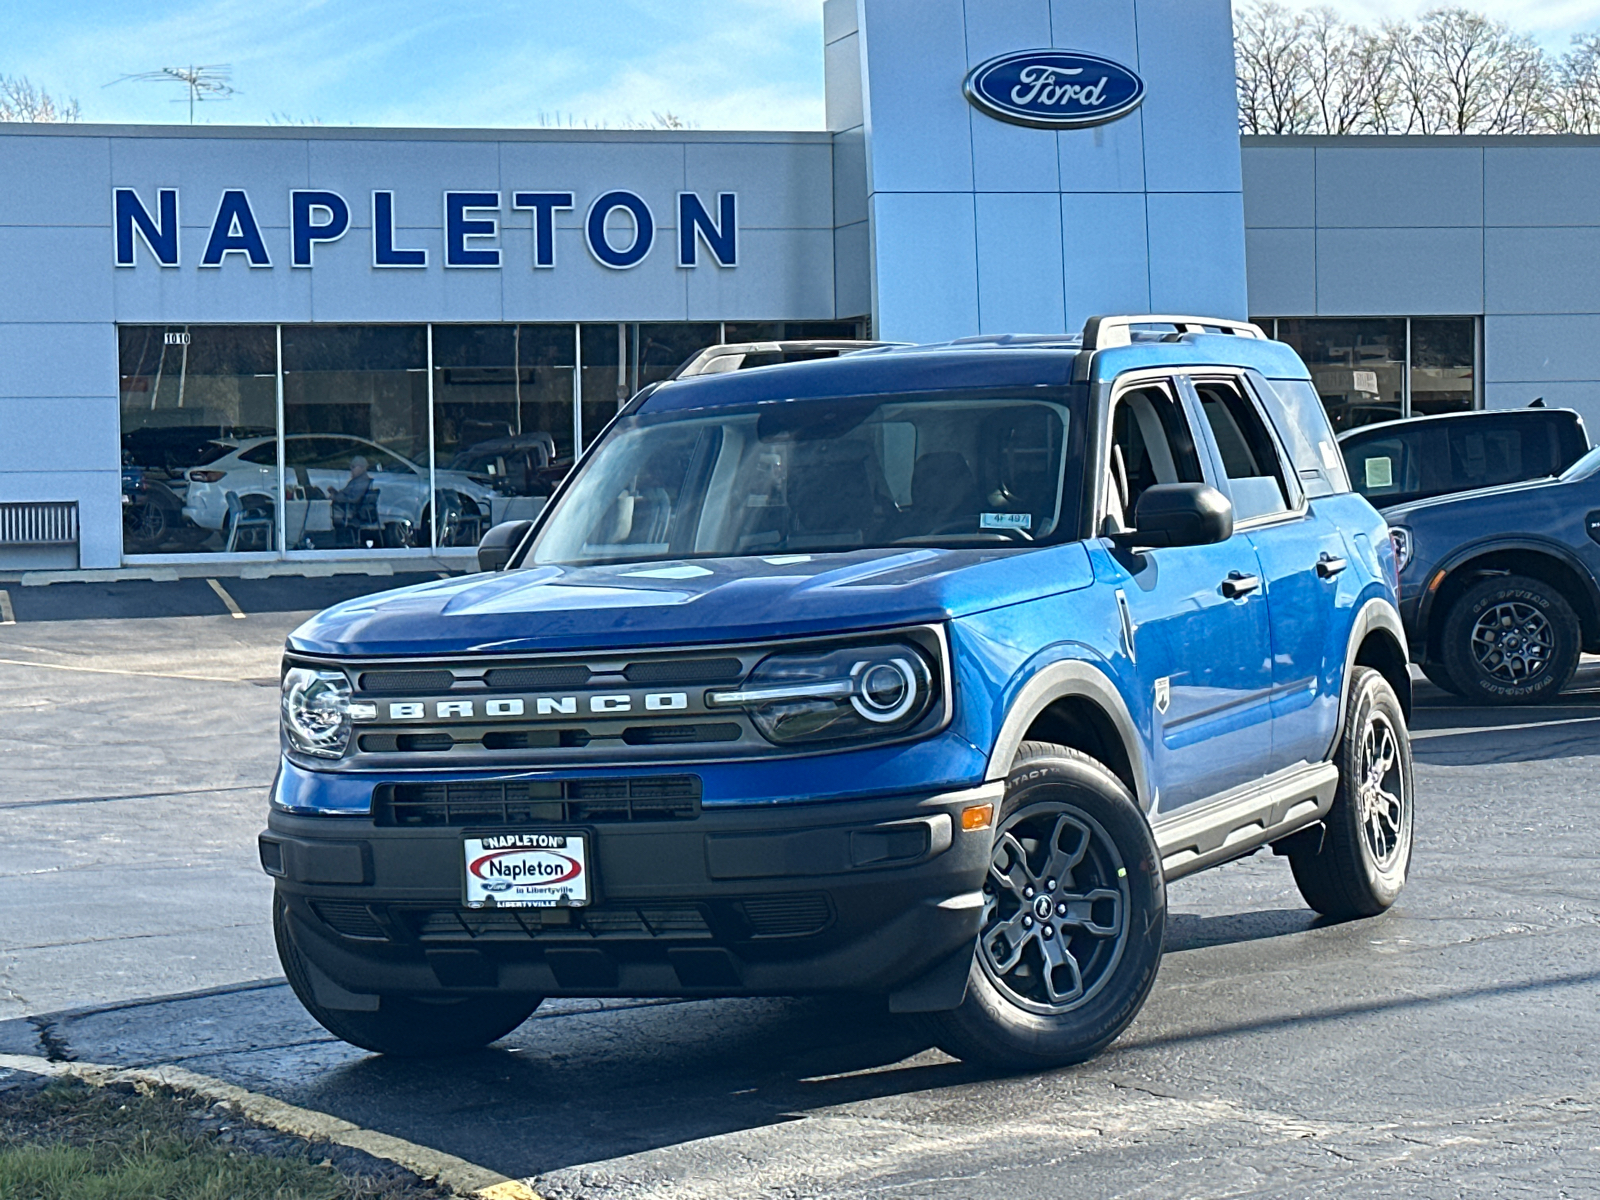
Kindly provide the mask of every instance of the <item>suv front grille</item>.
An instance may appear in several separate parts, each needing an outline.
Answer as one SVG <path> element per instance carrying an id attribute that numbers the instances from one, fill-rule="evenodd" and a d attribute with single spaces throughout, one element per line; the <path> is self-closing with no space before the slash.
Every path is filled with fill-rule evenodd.
<path id="1" fill-rule="evenodd" d="M 374 790 L 374 818 L 377 825 L 387 827 L 446 827 L 540 823 L 589 823 L 696 819 L 700 812 L 701 780 L 695 775 L 578 780 L 500 781 L 381 785 Z"/>

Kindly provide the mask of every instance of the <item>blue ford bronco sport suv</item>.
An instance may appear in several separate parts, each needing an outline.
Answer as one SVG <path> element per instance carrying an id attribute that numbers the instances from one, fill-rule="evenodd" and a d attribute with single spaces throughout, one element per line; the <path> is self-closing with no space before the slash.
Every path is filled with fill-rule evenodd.
<path id="1" fill-rule="evenodd" d="M 349 601 L 318 615 L 289 636 L 282 680 L 283 755 L 260 857 L 275 881 L 276 938 L 288 980 L 309 1011 L 339 1038 L 382 1053 L 445 1054 L 503 1037 L 549 996 L 716 996 L 856 991 L 926 1020 L 938 1045 L 964 1059 L 1019 1069 L 1081 1061 L 1105 1047 L 1133 1020 L 1153 984 L 1162 950 L 1166 882 L 1268 846 L 1286 855 L 1308 904 L 1336 918 L 1376 914 L 1396 900 L 1410 865 L 1413 815 L 1407 660 L 1388 528 L 1349 481 L 1305 365 L 1254 326 L 1205 318 L 1134 316 L 1091 319 L 1080 337 L 987 337 L 674 381 L 628 404 L 535 521 L 496 527 L 479 550 L 488 572 Z"/>

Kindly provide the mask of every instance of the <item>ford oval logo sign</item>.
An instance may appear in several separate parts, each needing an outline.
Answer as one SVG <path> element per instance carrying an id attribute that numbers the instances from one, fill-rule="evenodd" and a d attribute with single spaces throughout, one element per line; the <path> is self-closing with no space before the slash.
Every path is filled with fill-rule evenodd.
<path id="1" fill-rule="evenodd" d="M 1057 49 L 1041 49 L 1009 53 L 989 60 L 974 68 L 965 79 L 964 90 L 971 104 L 1000 120 L 1033 127 L 1054 129 L 1088 127 L 1112 121 L 1134 110 L 1142 101 L 1146 87 L 1138 75 L 1116 62 L 1093 55 Z"/>

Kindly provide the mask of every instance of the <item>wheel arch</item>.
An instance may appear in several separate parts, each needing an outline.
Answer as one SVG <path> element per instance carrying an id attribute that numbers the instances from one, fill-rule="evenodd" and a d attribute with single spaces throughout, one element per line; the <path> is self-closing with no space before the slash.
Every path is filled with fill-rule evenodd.
<path id="1" fill-rule="evenodd" d="M 1012 701 L 989 758 L 985 777 L 988 781 L 1006 778 L 1022 741 L 1048 741 L 1078 749 L 1105 765 L 1130 789 L 1142 811 L 1150 811 L 1151 798 L 1148 771 L 1137 726 L 1117 687 L 1099 667 L 1079 660 L 1064 660 L 1042 666 L 1025 682 Z"/>
<path id="2" fill-rule="evenodd" d="M 1600 589 L 1586 567 L 1564 547 L 1540 540 L 1518 539 L 1479 544 L 1459 550 L 1432 571 L 1425 589 L 1419 623 L 1424 640 L 1420 648 L 1428 660 L 1438 662 L 1444 617 L 1457 599 L 1481 577 L 1495 573 L 1517 574 L 1540 580 L 1561 592 L 1579 617 L 1583 647 L 1600 646 Z"/>
<path id="3" fill-rule="evenodd" d="M 1393 687 L 1400 701 L 1402 711 L 1409 722 L 1412 710 L 1412 693 L 1406 637 L 1399 613 L 1392 602 L 1383 597 L 1372 597 L 1356 612 L 1347 644 L 1345 671 L 1342 682 L 1336 736 L 1327 756 L 1331 759 L 1337 751 L 1348 711 L 1354 668 L 1361 666 L 1377 670 Z"/>

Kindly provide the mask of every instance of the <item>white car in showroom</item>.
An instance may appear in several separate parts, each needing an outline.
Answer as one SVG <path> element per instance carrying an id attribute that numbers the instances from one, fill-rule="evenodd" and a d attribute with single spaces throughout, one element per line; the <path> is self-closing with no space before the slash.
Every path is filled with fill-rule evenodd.
<path id="1" fill-rule="evenodd" d="M 428 546 L 430 516 L 428 469 L 370 440 L 336 434 L 292 434 L 285 437 L 284 479 L 288 502 L 280 506 L 276 438 L 216 439 L 227 451 L 203 465 L 187 469 L 184 515 L 197 525 L 221 533 L 226 551 L 276 548 L 276 514 L 282 507 L 287 548 L 306 549 Z M 441 469 L 434 474 L 439 498 L 439 544 L 474 545 L 489 521 L 493 491 L 464 472 Z M 341 505 L 341 496 L 362 496 L 361 486 L 350 487 L 361 459 L 370 483 L 364 500 Z"/>

